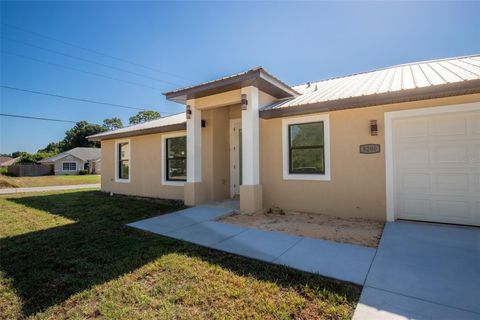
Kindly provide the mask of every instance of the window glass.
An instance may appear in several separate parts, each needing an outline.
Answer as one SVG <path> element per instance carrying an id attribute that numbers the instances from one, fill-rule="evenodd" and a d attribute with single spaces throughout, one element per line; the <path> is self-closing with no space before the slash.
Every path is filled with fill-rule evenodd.
<path id="1" fill-rule="evenodd" d="M 186 162 L 187 158 L 186 153 L 186 137 L 175 137 L 166 139 L 166 173 L 167 181 L 186 181 L 187 174 L 186 173 Z"/>
<path id="2" fill-rule="evenodd" d="M 125 142 L 126 143 L 122 143 L 118 144 L 118 178 L 121 179 L 129 179 L 129 161 L 130 147 L 129 143 Z"/>
<path id="3" fill-rule="evenodd" d="M 290 140 L 291 146 L 295 147 L 310 146 L 323 146 L 324 143 L 323 138 L 323 122 L 316 122 L 314 123 L 310 123 L 290 125 Z"/>
<path id="4" fill-rule="evenodd" d="M 62 168 L 63 166 L 63 171 L 76 171 L 76 163 L 74 162 L 63 162 Z"/>
<path id="5" fill-rule="evenodd" d="M 325 173 L 324 146 L 324 122 L 312 122 L 314 123 L 294 124 L 289 126 L 289 173 L 308 174 L 321 174 Z"/>

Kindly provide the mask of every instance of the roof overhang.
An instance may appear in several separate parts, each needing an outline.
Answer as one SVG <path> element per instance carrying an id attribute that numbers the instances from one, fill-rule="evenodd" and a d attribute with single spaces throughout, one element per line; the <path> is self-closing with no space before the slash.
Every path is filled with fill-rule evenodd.
<path id="1" fill-rule="evenodd" d="M 262 68 L 258 67 L 243 73 L 193 86 L 165 93 L 164 94 L 168 100 L 184 104 L 186 104 L 186 100 L 204 97 L 242 88 L 243 87 L 254 86 L 264 92 L 269 94 L 274 97 L 279 99 L 298 96 L 300 94 L 281 81 L 270 74 Z"/>
<path id="2" fill-rule="evenodd" d="M 186 122 L 182 122 L 184 123 L 179 123 L 175 124 L 156 127 L 136 130 L 135 131 L 131 131 L 119 133 L 106 134 L 101 136 L 91 136 L 87 137 L 89 141 L 97 141 L 122 138 L 136 136 L 168 132 L 178 131 L 182 131 L 186 130 Z"/>
<path id="3" fill-rule="evenodd" d="M 264 109 L 260 111 L 260 117 L 265 119 L 299 115 L 340 110 L 382 105 L 439 98 L 464 95 L 471 94 L 480 93 L 480 80 L 471 80 L 446 84 L 406 90 L 363 96 L 341 99 L 301 105 L 297 105 L 281 108 Z"/>
<path id="4" fill-rule="evenodd" d="M 63 159 L 68 156 L 74 157 L 75 158 L 81 161 L 88 161 L 75 155 L 68 153 L 63 153 L 65 154 L 60 154 L 55 156 L 37 161 L 40 163 L 53 163 Z"/>

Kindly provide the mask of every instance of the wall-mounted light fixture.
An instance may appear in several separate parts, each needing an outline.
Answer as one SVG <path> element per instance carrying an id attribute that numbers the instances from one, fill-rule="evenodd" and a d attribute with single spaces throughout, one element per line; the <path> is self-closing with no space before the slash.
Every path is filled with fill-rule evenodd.
<path id="1" fill-rule="evenodd" d="M 186 119 L 191 119 L 191 116 L 192 112 L 191 107 L 190 105 L 186 105 Z"/>
<path id="2" fill-rule="evenodd" d="M 247 96 L 246 94 L 242 94 L 241 97 L 241 109 L 243 110 L 247 110 L 248 108 L 248 103 Z"/>
<path id="3" fill-rule="evenodd" d="M 378 129 L 377 120 L 370 120 L 370 130 L 371 136 L 377 136 L 378 134 Z"/>

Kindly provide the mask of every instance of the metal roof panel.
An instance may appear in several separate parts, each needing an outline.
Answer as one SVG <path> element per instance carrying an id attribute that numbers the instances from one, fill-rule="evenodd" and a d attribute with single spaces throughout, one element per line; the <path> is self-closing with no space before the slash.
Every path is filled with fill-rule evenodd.
<path id="1" fill-rule="evenodd" d="M 301 94 L 300 96 L 273 103 L 261 109 L 268 110 L 306 105 L 338 100 L 389 93 L 400 93 L 404 90 L 411 90 L 480 79 L 480 55 L 458 57 L 410 63 L 352 75 L 298 85 L 292 88 Z"/>

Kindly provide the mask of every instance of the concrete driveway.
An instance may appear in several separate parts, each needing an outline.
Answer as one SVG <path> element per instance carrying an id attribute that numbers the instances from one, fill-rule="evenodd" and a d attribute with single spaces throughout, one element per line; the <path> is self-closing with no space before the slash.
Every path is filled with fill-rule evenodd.
<path id="1" fill-rule="evenodd" d="M 353 319 L 357 320 L 394 319 L 480 319 L 480 228 L 448 226 L 423 223 L 393 222 L 386 225 L 380 244 L 367 277 L 363 291 Z"/>

